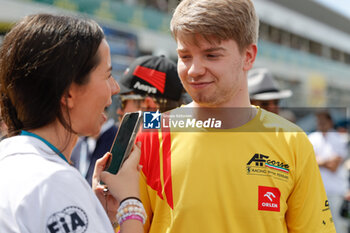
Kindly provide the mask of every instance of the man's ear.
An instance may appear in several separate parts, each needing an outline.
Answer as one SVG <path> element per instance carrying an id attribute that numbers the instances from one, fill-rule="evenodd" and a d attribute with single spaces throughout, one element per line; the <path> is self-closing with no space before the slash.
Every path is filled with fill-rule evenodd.
<path id="1" fill-rule="evenodd" d="M 144 106 L 143 106 L 145 110 L 146 108 L 147 112 L 149 110 L 154 110 L 159 108 L 159 106 L 155 101 L 154 99 L 148 96 L 148 97 L 145 98 L 143 102 Z"/>
<path id="2" fill-rule="evenodd" d="M 245 58 L 244 60 L 244 64 L 243 68 L 245 72 L 246 71 L 250 70 L 253 66 L 257 53 L 257 45 L 255 44 L 250 44 L 244 51 Z"/>

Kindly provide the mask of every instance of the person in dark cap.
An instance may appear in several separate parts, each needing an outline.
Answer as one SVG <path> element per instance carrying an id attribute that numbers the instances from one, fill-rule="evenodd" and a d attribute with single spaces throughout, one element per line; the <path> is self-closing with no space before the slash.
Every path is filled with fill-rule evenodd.
<path id="1" fill-rule="evenodd" d="M 248 74 L 248 87 L 251 103 L 252 104 L 263 108 L 267 110 L 276 114 L 279 114 L 279 101 L 282 99 L 288 98 L 292 96 L 292 90 L 281 90 L 278 84 L 274 79 L 273 75 L 268 69 L 262 68 L 257 68 L 249 71 Z"/>
<path id="2" fill-rule="evenodd" d="M 176 63 L 162 55 L 160 56 L 147 55 L 139 57 L 132 62 L 125 72 L 119 83 L 121 88 L 120 95 L 121 104 L 116 113 L 121 117 L 123 116 L 125 112 L 130 112 L 139 110 L 146 111 L 152 111 L 158 109 L 161 113 L 177 107 L 182 104 L 182 95 L 184 91 L 180 80 L 178 76 Z"/>

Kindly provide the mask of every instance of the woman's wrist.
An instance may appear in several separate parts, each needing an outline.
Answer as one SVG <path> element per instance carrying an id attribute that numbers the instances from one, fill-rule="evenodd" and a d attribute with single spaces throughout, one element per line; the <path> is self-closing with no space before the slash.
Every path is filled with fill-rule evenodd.
<path id="1" fill-rule="evenodd" d="M 115 195 L 115 197 L 119 204 L 120 204 L 125 200 L 129 198 L 135 198 L 139 200 L 140 200 L 140 195 L 138 191 L 134 190 L 132 191 L 130 191 L 121 193 L 117 193 L 117 195 Z"/>
<path id="2" fill-rule="evenodd" d="M 122 203 L 125 202 L 126 200 L 130 200 L 133 199 L 137 200 L 142 203 L 140 199 L 138 197 L 130 196 L 131 197 L 127 197 L 121 200 L 119 204 L 120 205 L 124 204 Z"/>
<path id="3" fill-rule="evenodd" d="M 147 215 L 144 208 L 142 203 L 138 197 L 127 197 L 122 200 L 118 209 L 117 216 L 116 215 L 117 219 L 119 225 L 122 225 L 125 221 L 132 220 L 137 220 L 143 223 L 144 224 L 146 220 L 147 216 Z"/>

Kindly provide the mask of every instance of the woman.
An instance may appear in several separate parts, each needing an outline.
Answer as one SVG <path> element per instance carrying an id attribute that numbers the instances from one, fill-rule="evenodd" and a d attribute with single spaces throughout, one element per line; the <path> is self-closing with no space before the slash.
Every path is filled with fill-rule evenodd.
<path id="1" fill-rule="evenodd" d="M 136 146 L 122 169 L 116 176 L 102 171 L 110 154 L 108 153 L 97 163 L 94 176 L 94 189 L 102 204 L 98 200 L 83 177 L 69 164 L 71 152 L 79 135 L 89 136 L 97 134 L 106 118 L 103 110 L 111 104 L 111 96 L 119 92 L 119 87 L 112 76 L 110 51 L 102 30 L 95 21 L 65 16 L 56 16 L 45 14 L 24 17 L 5 37 L 0 52 L 0 94 L 1 115 L 8 127 L 8 138 L 0 142 L 0 185 L 1 189 L 0 216 L 0 232 L 114 232 L 110 221 L 115 225 L 116 204 L 122 202 L 121 207 L 132 210 L 128 211 L 119 210 L 118 219 L 122 232 L 142 232 L 144 216 L 142 203 L 138 202 L 138 163 L 140 152 Z M 108 185 L 110 192 L 103 192 L 103 187 L 98 185 L 100 179 Z M 109 212 L 109 219 L 103 207 Z"/>

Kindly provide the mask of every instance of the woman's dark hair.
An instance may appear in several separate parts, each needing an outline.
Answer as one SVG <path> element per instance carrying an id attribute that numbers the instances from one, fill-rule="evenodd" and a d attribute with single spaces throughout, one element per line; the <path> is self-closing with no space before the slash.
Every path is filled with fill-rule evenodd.
<path id="1" fill-rule="evenodd" d="M 61 98 L 67 94 L 68 89 L 72 83 L 83 85 L 89 81 L 88 73 L 98 64 L 99 60 L 97 53 L 98 48 L 104 36 L 103 31 L 94 20 L 78 18 L 67 16 L 57 16 L 46 14 L 39 14 L 26 17 L 14 26 L 5 37 L 0 50 L 0 103 L 2 116 L 8 127 L 9 135 L 17 135 L 22 129 L 27 130 L 38 128 L 51 123 L 57 118 L 67 130 L 72 130 L 67 109 L 61 109 Z"/>

